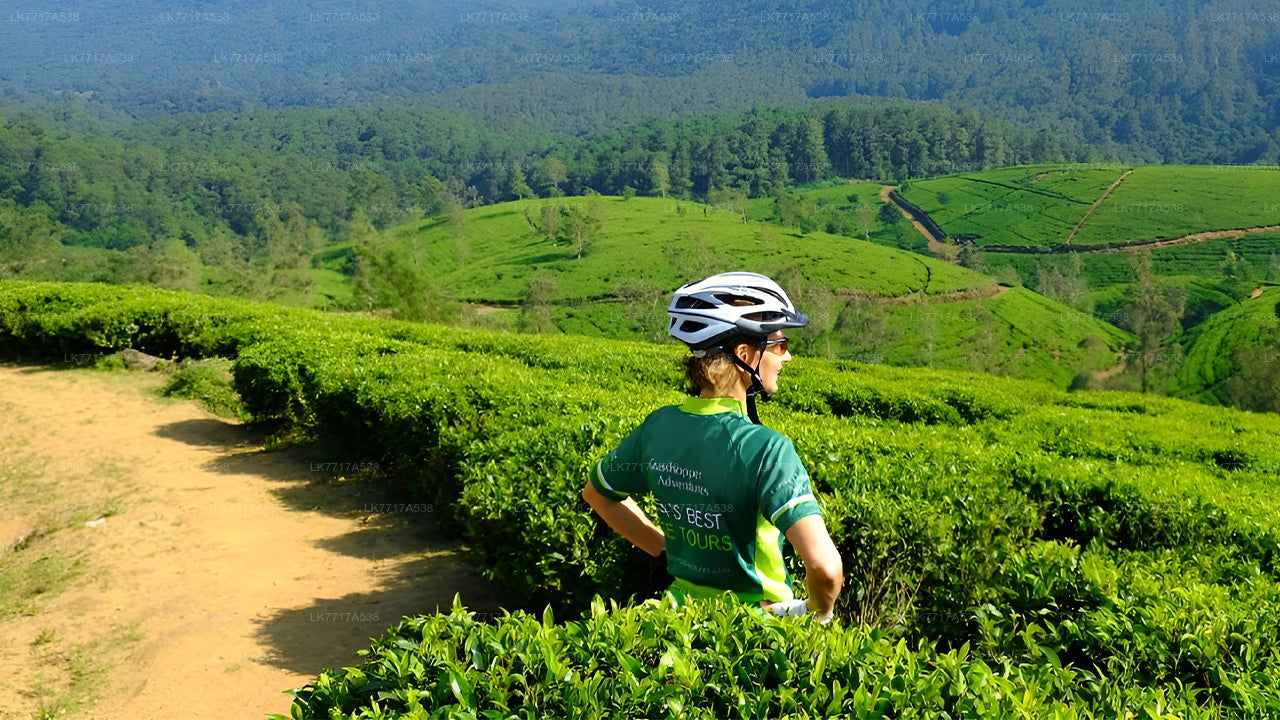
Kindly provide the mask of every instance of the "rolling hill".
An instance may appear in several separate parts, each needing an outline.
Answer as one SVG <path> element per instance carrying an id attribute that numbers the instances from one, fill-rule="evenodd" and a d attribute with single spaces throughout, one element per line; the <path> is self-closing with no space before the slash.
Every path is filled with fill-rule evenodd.
<path id="1" fill-rule="evenodd" d="M 1054 278 L 1077 289 L 1074 305 L 1125 328 L 1140 321 L 1129 311 L 1139 252 L 1149 256 L 1151 273 L 1160 285 L 1175 289 L 1183 301 L 1179 331 L 1164 340 L 1169 352 L 1159 352 L 1164 391 L 1177 396 L 1259 410 L 1280 408 L 1280 391 L 1272 390 L 1269 349 L 1280 349 L 1272 324 L 1275 291 L 1260 287 L 1280 280 L 1280 168 L 1268 166 L 1159 166 L 1095 168 L 1061 172 L 1040 165 L 996 171 L 951 176 L 909 183 L 901 193 L 950 235 L 981 248 L 978 265 L 1008 280 L 1011 271 L 1028 286 L 1055 297 Z M 1063 182 L 1072 174 L 1078 175 L 1073 186 Z"/>
<path id="2" fill-rule="evenodd" d="M 1176 377 L 1178 384 L 1173 394 L 1191 399 L 1216 404 L 1249 404 L 1239 402 L 1251 395 L 1262 401 L 1267 393 L 1274 394 L 1277 388 L 1263 387 L 1269 381 L 1265 366 L 1280 362 L 1280 287 L 1269 287 L 1257 296 L 1219 313 L 1184 334 L 1180 339 L 1185 351 L 1185 358 Z M 1240 355 L 1258 349 L 1256 354 Z M 1247 386 L 1238 385 L 1247 380 Z"/>
<path id="3" fill-rule="evenodd" d="M 460 219 L 432 219 L 392 228 L 382 234 L 383 251 L 420 270 L 440 294 L 468 304 L 466 315 L 476 324 L 507 329 L 535 325 L 571 333 L 618 338 L 665 340 L 665 307 L 670 291 L 691 279 L 730 269 L 756 270 L 778 278 L 814 321 L 799 337 L 798 352 L 836 358 L 995 372 L 1012 376 L 1044 379 L 1065 387 L 1078 372 L 1110 369 L 1129 335 L 1094 318 L 1020 288 L 1003 288 L 989 277 L 958 266 L 878 244 L 820 232 L 807 233 L 750 220 L 735 212 L 685 201 L 594 196 L 511 202 L 464 211 Z M 556 240 L 543 232 L 550 218 L 565 225 L 594 217 L 580 257 L 577 245 L 562 228 Z"/>
<path id="4" fill-rule="evenodd" d="M 1280 226 L 1280 166 L 1139 166 L 1082 164 L 1078 165 L 1033 165 L 940 177 L 906 183 L 900 193 L 908 201 L 928 214 L 950 237 L 996 251 L 1042 252 L 1067 246 L 1091 249 L 1149 244 L 1204 233 Z"/>

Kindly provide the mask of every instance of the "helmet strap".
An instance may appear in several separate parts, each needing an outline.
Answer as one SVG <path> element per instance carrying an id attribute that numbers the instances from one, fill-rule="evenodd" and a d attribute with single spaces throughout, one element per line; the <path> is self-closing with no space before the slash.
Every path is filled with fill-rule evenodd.
<path id="1" fill-rule="evenodd" d="M 732 360 L 739 368 L 748 372 L 751 378 L 751 383 L 746 392 L 748 417 L 755 424 L 762 424 L 757 415 L 755 399 L 758 395 L 762 401 L 768 401 L 770 396 L 764 389 L 758 370 L 759 365 L 763 358 L 763 350 L 754 368 L 739 358 L 732 348 L 726 348 Z"/>

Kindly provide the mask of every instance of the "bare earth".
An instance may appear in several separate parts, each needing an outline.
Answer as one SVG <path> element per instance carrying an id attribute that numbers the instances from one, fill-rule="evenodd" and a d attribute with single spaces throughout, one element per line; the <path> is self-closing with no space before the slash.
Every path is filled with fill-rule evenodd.
<path id="1" fill-rule="evenodd" d="M 905 208 L 899 206 L 891 199 L 890 194 L 895 188 L 891 186 L 886 186 L 881 189 L 880 196 L 881 202 L 895 205 L 903 215 L 910 221 L 914 228 L 926 238 L 930 250 L 938 259 L 953 263 L 958 264 L 958 250 L 955 246 L 944 243 L 942 239 L 935 236 L 919 222 L 912 218 Z"/>
<path id="2" fill-rule="evenodd" d="M 320 448 L 263 451 L 263 439 L 236 423 L 213 417 L 193 402 L 160 400 L 148 391 L 161 383 L 155 374 L 8 365 L 0 366 L 0 462 L 35 470 L 16 480 L 0 472 L 0 550 L 42 525 L 60 528 L 41 539 L 42 549 L 81 560 L 82 573 L 66 589 L 39 596 L 37 614 L 0 623 L 0 718 L 34 718 L 39 706 L 29 670 L 34 663 L 47 678 L 88 643 L 108 666 L 94 703 L 61 717 L 130 720 L 169 718 L 260 720 L 267 713 L 287 713 L 292 698 L 282 692 L 308 683 L 324 668 L 360 663 L 356 652 L 406 614 L 427 613 L 450 604 L 456 592 L 473 611 L 495 610 L 502 596 L 460 558 L 456 543 L 433 536 L 432 514 L 444 508 L 396 508 L 372 487 L 331 481 L 344 468 L 334 463 L 377 462 L 372 458 L 326 458 Z M 67 519 L 87 511 L 89 520 L 106 515 L 95 527 Z M 133 626 L 135 640 L 118 640 Z M 57 638 L 49 647 L 37 638 Z"/>

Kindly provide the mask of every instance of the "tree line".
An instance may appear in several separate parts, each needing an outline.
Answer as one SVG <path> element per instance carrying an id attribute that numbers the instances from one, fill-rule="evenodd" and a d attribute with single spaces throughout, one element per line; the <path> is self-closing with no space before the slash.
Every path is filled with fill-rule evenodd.
<path id="1" fill-rule="evenodd" d="M 427 110 L 409 105 L 329 109 L 302 108 L 174 116 L 141 121 L 93 118 L 69 105 L 62 116 L 44 116 L 11 107 L 0 111 L 0 271 L 11 277 L 145 282 L 154 276 L 181 278 L 180 287 L 190 286 L 202 265 L 222 267 L 228 280 L 273 274 L 273 269 L 304 270 L 327 245 L 354 241 L 369 225 L 376 231 L 420 216 L 458 216 L 465 207 L 538 196 L 641 194 L 702 201 L 784 194 L 793 185 L 838 177 L 860 177 L 892 182 L 911 177 L 1025 162 L 1087 160 L 1090 153 L 1080 140 L 1031 131 L 932 105 L 851 105 L 831 103 L 820 107 L 758 110 L 736 115 L 649 122 L 623 131 L 585 138 L 487 131 L 460 113 Z M 97 249 L 40 263 L 60 246 Z M 158 272 L 156 259 L 184 270 Z"/>

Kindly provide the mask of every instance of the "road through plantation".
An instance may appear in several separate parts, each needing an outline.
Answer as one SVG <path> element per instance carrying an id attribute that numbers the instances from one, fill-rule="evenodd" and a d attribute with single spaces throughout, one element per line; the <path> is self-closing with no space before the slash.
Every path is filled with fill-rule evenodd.
<path id="1" fill-rule="evenodd" d="M 0 631 L 0 671 L 12 679 L 0 692 L 0 717 L 187 718 L 262 718 L 266 713 L 287 712 L 292 698 L 281 691 L 310 682 L 323 668 L 359 664 L 356 652 L 402 617 L 449 605 L 456 591 L 473 610 L 492 610 L 500 598 L 478 574 L 460 562 L 456 545 L 432 535 L 434 508 L 385 501 L 385 495 L 335 479 L 377 459 L 327 456 L 322 447 L 265 451 L 263 435 L 211 415 L 193 402 L 157 398 L 158 373 L 84 370 L 69 362 L 58 366 L 0 365 Z"/>

